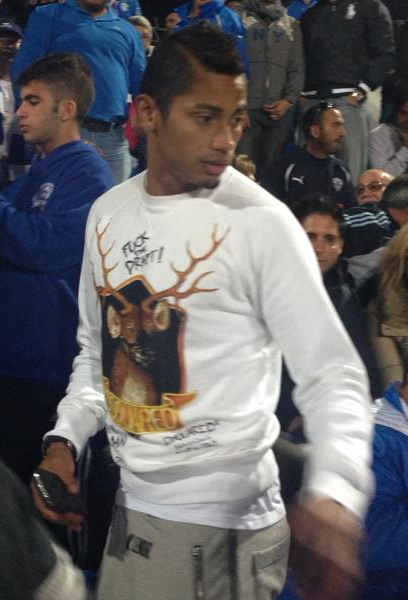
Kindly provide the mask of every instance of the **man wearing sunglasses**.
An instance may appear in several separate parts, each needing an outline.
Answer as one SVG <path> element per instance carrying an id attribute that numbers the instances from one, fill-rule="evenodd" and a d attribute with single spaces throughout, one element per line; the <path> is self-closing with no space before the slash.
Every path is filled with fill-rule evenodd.
<path id="1" fill-rule="evenodd" d="M 361 205 L 374 202 L 377 203 L 381 201 L 386 188 L 394 178 L 391 174 L 386 172 L 381 169 L 370 169 L 363 172 L 360 176 L 356 188 L 358 205 Z"/>
<path id="2" fill-rule="evenodd" d="M 369 169 L 360 175 L 356 189 L 358 205 L 345 210 L 343 216 L 345 224 L 344 246 L 343 255 L 348 261 L 348 270 L 358 284 L 375 274 L 382 255 L 383 249 L 387 241 L 393 234 L 394 228 L 390 217 L 380 204 L 384 193 L 387 187 L 394 179 L 392 175 L 380 169 Z"/>

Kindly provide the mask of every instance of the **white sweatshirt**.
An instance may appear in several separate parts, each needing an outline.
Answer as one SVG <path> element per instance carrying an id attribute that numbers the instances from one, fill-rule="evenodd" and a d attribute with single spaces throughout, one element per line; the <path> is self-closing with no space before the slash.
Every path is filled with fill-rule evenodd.
<path id="1" fill-rule="evenodd" d="M 280 389 L 281 351 L 297 386 L 295 400 L 305 418 L 306 430 L 313 447 L 305 487 L 316 494 L 331 497 L 362 517 L 371 485 L 370 458 L 371 419 L 365 371 L 325 292 L 312 248 L 302 229 L 285 205 L 230 167 L 217 187 L 177 196 L 155 197 L 146 194 L 144 173 L 110 190 L 95 203 L 89 216 L 80 291 L 80 323 L 78 335 L 82 350 L 76 360 L 67 395 L 60 405 L 58 422 L 51 434 L 68 437 L 80 451 L 87 439 L 106 424 L 114 459 L 120 466 L 123 487 L 141 501 L 167 505 L 221 502 L 257 497 L 277 483 L 278 472 L 271 448 L 280 430 L 274 413 Z"/>

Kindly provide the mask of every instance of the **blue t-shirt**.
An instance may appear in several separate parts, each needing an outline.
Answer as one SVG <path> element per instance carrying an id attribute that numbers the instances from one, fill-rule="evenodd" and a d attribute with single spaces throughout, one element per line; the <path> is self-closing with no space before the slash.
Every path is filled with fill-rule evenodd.
<path id="1" fill-rule="evenodd" d="M 128 93 L 135 95 L 139 93 L 146 62 L 141 35 L 131 24 L 116 16 L 109 6 L 106 13 L 96 18 L 78 5 L 77 0 L 68 0 L 64 3 L 48 5 L 36 8 L 29 19 L 22 45 L 13 62 L 11 69 L 12 82 L 15 86 L 20 74 L 37 59 L 55 52 L 79 52 L 90 64 L 93 74 L 96 93 L 94 102 L 88 116 L 104 121 L 126 120 L 128 113 Z"/>

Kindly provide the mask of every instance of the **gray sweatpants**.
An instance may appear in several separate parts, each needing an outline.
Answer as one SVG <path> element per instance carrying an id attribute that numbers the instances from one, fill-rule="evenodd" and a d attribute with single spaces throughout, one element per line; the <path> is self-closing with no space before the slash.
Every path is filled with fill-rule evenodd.
<path id="1" fill-rule="evenodd" d="M 102 564 L 97 595 L 97 600 L 271 600 L 277 597 L 285 580 L 290 535 L 287 521 L 283 519 L 274 525 L 258 530 L 228 530 L 206 526 L 168 521 L 116 506 Z"/>

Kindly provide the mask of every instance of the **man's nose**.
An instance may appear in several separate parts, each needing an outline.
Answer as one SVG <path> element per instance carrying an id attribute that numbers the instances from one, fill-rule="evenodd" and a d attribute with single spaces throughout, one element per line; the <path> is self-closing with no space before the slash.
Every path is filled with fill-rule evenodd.
<path id="1" fill-rule="evenodd" d="M 322 253 L 325 249 L 325 242 L 321 239 L 315 239 L 313 242 L 313 247 L 315 251 L 318 255 Z"/>
<path id="2" fill-rule="evenodd" d="M 16 113 L 17 117 L 21 118 L 23 116 L 24 112 L 23 104 L 22 103 L 18 109 L 17 109 Z"/>
<path id="3" fill-rule="evenodd" d="M 232 128 L 230 124 L 221 125 L 213 137 L 212 144 L 213 149 L 220 150 L 220 151 L 229 152 L 234 150 L 236 143 L 236 139 L 233 132 Z"/>

